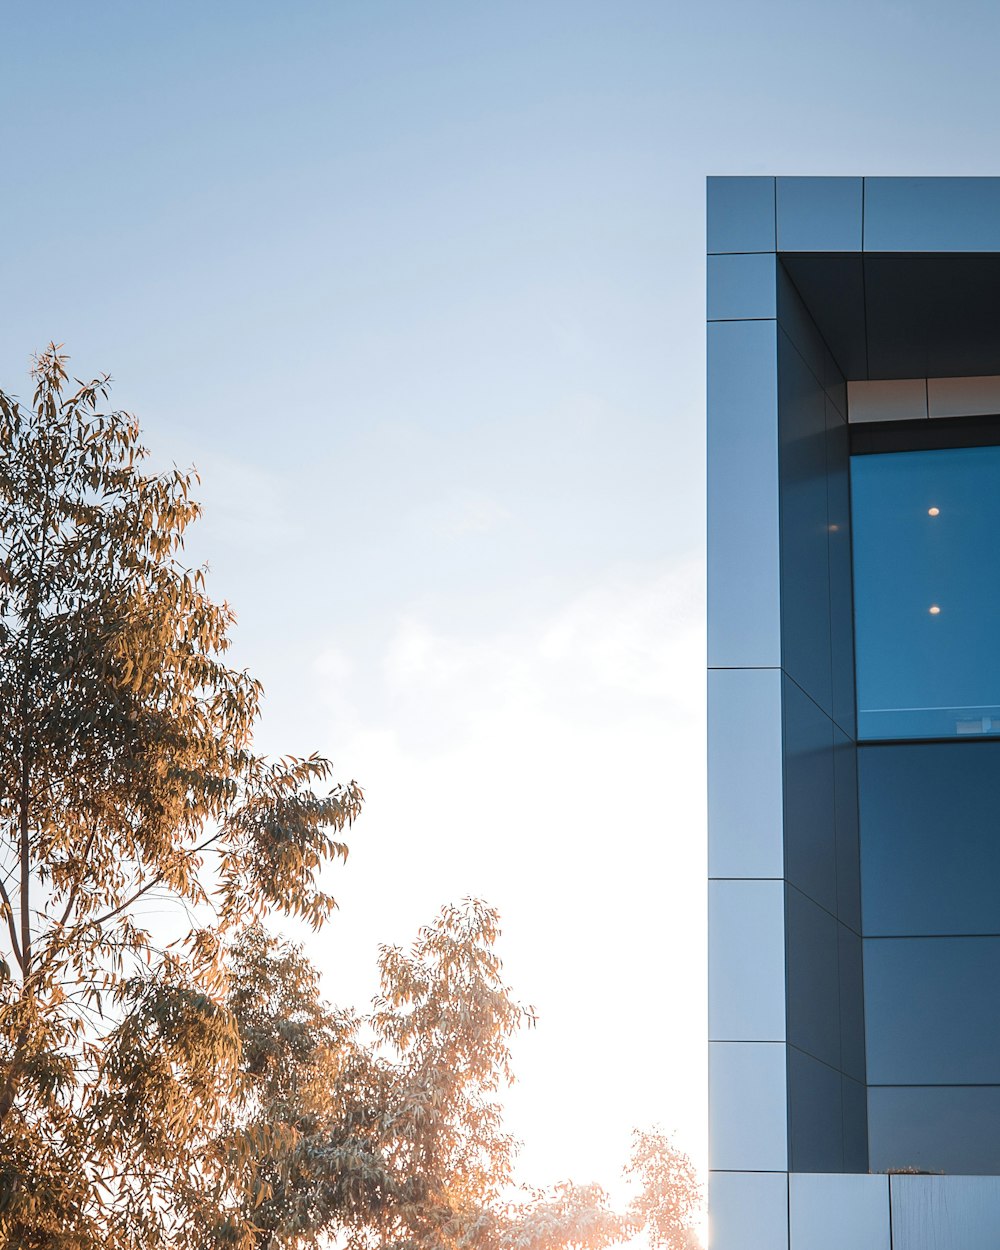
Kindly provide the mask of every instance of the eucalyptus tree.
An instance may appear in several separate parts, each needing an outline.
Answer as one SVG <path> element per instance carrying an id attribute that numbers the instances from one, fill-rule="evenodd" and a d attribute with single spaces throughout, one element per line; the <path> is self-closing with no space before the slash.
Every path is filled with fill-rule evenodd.
<path id="1" fill-rule="evenodd" d="M 487 1250 L 494 1242 L 505 1191 L 511 1180 L 515 1143 L 503 1126 L 502 1089 L 512 1079 L 510 1043 L 519 1026 L 534 1019 L 531 1010 L 518 1004 L 505 984 L 495 947 L 500 925 L 496 911 L 476 899 L 444 907 L 408 948 L 383 945 L 378 960 L 380 991 L 369 1013 L 339 1011 L 324 1003 L 315 971 L 299 951 L 253 927 L 234 948 L 230 1004 L 243 1045 L 244 1095 L 235 1132 L 253 1141 L 254 1186 L 244 1186 L 243 1221 L 257 1227 L 260 1247 L 319 1245 L 331 1233 L 352 1250 Z"/>
<path id="2" fill-rule="evenodd" d="M 695 1230 L 702 1209 L 703 1195 L 697 1172 L 689 1156 L 679 1149 L 669 1134 L 658 1128 L 633 1131 L 632 1148 L 623 1174 L 638 1186 L 638 1192 L 631 1203 L 627 1218 L 634 1229 L 644 1229 L 649 1247 L 658 1250 L 700 1250 L 701 1243 Z"/>
<path id="3" fill-rule="evenodd" d="M 504 1127 L 501 1094 L 511 1075 L 511 1038 L 534 1014 L 513 999 L 496 953 L 498 913 L 476 899 L 444 908 L 407 949 L 385 945 L 379 955 L 380 992 L 369 1013 L 335 1009 L 324 1000 L 318 974 L 299 949 L 268 934 L 262 920 L 289 915 L 320 928 L 335 905 L 321 878 L 326 863 L 347 857 L 343 836 L 363 805 L 357 783 L 330 786 L 331 764 L 322 757 L 266 759 L 253 750 L 262 692 L 256 679 L 226 663 L 233 613 L 208 597 L 203 570 L 184 563 L 184 531 L 199 515 L 193 472 L 150 473 L 135 418 L 105 408 L 110 379 L 72 380 L 57 346 L 37 357 L 30 404 L 0 391 L 0 1249 L 37 1250 L 319 1250 L 333 1239 L 352 1250 L 603 1250 L 644 1224 L 654 1245 L 686 1247 L 695 1192 L 689 1164 L 662 1138 L 638 1138 L 632 1164 L 644 1195 L 633 1212 L 618 1217 L 600 1187 L 564 1185 L 508 1203 L 516 1144 Z"/>
<path id="4" fill-rule="evenodd" d="M 359 812 L 363 796 L 355 783 L 328 788 L 332 765 L 322 757 L 267 759 L 254 752 L 253 732 L 261 707 L 261 686 L 252 676 L 225 663 L 233 612 L 207 595 L 203 570 L 184 563 L 184 531 L 199 516 L 192 471 L 150 472 L 135 418 L 106 408 L 110 379 L 71 380 L 61 351 L 53 344 L 35 361 L 30 404 L 0 391 L 0 1088 L 0 1245 L 134 1249 L 253 1243 L 228 1213 L 251 1178 L 243 1164 L 260 1144 L 219 1133 L 241 1078 L 240 1027 L 227 1006 L 226 937 L 269 911 L 296 916 L 318 927 L 334 905 L 319 875 L 325 862 L 347 856 L 342 834 Z M 153 900 L 171 900 L 179 909 L 173 932 L 155 937 L 142 910 Z"/>

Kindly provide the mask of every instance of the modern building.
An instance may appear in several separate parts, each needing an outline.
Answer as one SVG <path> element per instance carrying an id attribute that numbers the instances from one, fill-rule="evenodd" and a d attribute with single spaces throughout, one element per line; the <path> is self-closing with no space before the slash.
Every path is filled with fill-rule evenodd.
<path id="1" fill-rule="evenodd" d="M 1000 1244 L 1000 179 L 713 177 L 708 188 L 710 1195 L 711 1250 L 995 1250 Z"/>

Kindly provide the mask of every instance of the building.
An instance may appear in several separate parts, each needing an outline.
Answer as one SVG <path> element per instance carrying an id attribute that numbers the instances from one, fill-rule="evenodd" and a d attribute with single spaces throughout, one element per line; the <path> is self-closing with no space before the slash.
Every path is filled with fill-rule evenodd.
<path id="1" fill-rule="evenodd" d="M 711 1250 L 993 1250 L 1000 1245 L 1000 179 L 713 177 L 708 188 L 710 1202 Z"/>

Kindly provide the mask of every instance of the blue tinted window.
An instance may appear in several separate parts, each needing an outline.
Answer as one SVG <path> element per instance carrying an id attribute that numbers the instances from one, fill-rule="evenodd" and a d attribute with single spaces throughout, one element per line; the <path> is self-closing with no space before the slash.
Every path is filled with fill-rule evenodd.
<path id="1" fill-rule="evenodd" d="M 995 937 L 869 938 L 864 941 L 864 984 L 868 1085 L 1000 1085 L 1000 986 L 997 979 L 1000 939 Z"/>
<path id="2" fill-rule="evenodd" d="M 861 845 L 863 924 L 865 937 L 1000 934 L 1000 846 L 996 819 L 1000 781 L 1000 741 L 969 743 L 915 743 L 865 746 L 859 753 L 859 790 L 862 834 Z"/>
<path id="3" fill-rule="evenodd" d="M 918 738 L 1000 734 L 1000 548 L 997 523 L 1000 516 L 1000 446 L 858 456 L 852 460 L 852 491 L 859 737 L 869 739 Z"/>
<path id="4" fill-rule="evenodd" d="M 1000 1118 L 1000 1087 L 875 1087 L 868 1090 L 868 1118 L 871 1150 L 870 1167 L 873 1172 L 904 1169 L 967 1175 L 1000 1175 L 1000 1135 L 996 1132 Z"/>

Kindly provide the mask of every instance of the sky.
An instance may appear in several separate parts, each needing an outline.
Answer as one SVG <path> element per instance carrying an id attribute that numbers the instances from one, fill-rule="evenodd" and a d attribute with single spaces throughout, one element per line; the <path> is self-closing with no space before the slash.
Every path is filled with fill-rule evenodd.
<path id="1" fill-rule="evenodd" d="M 51 339 L 64 343 L 79 374 L 112 373 L 115 403 L 139 415 L 156 466 L 196 464 L 206 513 L 188 548 L 239 614 L 233 658 L 263 679 L 268 699 L 257 743 L 272 752 L 321 750 L 368 792 L 347 865 L 330 878 L 341 910 L 310 948 L 332 1000 L 363 1006 L 374 991 L 378 942 L 407 942 L 444 902 L 479 894 L 502 911 L 505 975 L 540 1023 L 517 1041 L 508 1124 L 523 1141 L 522 1176 L 539 1185 L 567 1177 L 615 1186 L 632 1127 L 660 1123 L 702 1164 L 705 1150 L 704 471 L 704 179 L 707 174 L 997 174 L 1000 12 L 991 4 L 885 0 L 690 4 L 564 0 L 144 3 L 59 1 L 0 7 L 0 147 L 5 167 L 0 258 L 0 387 L 26 393 L 29 356 Z"/>

